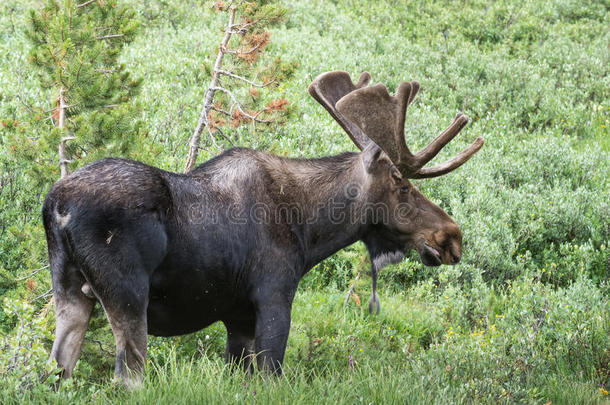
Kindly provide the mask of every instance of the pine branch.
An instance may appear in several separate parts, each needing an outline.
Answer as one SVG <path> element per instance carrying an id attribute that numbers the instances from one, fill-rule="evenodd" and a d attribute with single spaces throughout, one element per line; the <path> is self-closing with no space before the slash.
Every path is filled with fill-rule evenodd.
<path id="1" fill-rule="evenodd" d="M 223 12 L 228 12 L 229 17 L 224 29 L 224 36 L 218 48 L 216 60 L 212 69 L 210 82 L 204 94 L 204 101 L 197 125 L 191 137 L 189 151 L 184 171 L 188 172 L 193 169 L 197 158 L 201 136 L 204 127 L 208 128 L 208 132 L 212 137 L 212 131 L 216 129 L 219 121 L 223 125 L 227 124 L 221 119 L 217 122 L 210 112 L 215 111 L 231 118 L 230 126 L 238 126 L 244 123 L 252 123 L 252 129 L 256 131 L 256 123 L 268 123 L 272 121 L 259 118 L 262 113 L 275 111 L 268 107 L 259 111 L 247 111 L 244 104 L 235 95 L 233 86 L 224 86 L 221 80 L 223 76 L 238 80 L 250 86 L 250 95 L 258 95 L 258 91 L 253 89 L 266 87 L 275 82 L 273 77 L 268 82 L 258 83 L 255 75 L 252 80 L 247 78 L 248 74 L 238 74 L 230 69 L 222 69 L 223 57 L 228 54 L 244 60 L 251 66 L 257 61 L 259 55 L 269 42 L 270 33 L 263 30 L 262 25 L 279 20 L 284 12 L 276 8 L 268 9 L 259 5 L 243 7 L 244 1 L 232 1 L 228 7 L 221 2 L 217 2 L 214 7 Z M 234 34 L 239 34 L 236 49 L 227 47 Z M 220 102 L 214 102 L 214 98 L 219 91 L 227 96 Z M 219 130 L 221 135 L 232 145 L 232 140 Z M 236 22 L 237 17 L 241 20 Z"/>

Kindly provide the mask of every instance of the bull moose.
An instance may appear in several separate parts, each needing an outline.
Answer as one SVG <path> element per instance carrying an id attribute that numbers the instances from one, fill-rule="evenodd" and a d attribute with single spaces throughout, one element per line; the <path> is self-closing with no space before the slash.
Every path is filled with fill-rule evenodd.
<path id="1" fill-rule="evenodd" d="M 382 266 L 400 261 L 410 249 L 416 249 L 425 265 L 458 264 L 462 254 L 462 236 L 458 226 L 442 209 L 425 198 L 408 179 L 432 178 L 456 170 L 484 145 L 482 137 L 446 163 L 430 168 L 423 168 L 468 122 L 466 115 L 458 114 L 451 125 L 420 152 L 412 154 L 404 141 L 405 112 L 420 88 L 417 82 L 401 82 L 394 97 L 383 84 L 368 86 L 370 75 L 364 72 L 355 85 L 345 71 L 321 73 L 309 86 L 309 92 L 339 123 L 362 152 L 312 159 L 285 158 L 246 148 L 229 149 L 186 174 L 172 173 L 134 161 L 115 158 L 101 159 L 56 182 L 46 197 L 43 210 L 56 312 L 56 335 L 51 355 L 62 369 L 64 378 L 72 375 L 95 302 L 100 301 L 110 323 L 116 343 L 115 377 L 131 388 L 141 383 L 147 350 L 147 335 L 170 336 L 192 333 L 220 320 L 227 328 L 226 361 L 280 374 L 291 322 L 291 306 L 300 279 L 320 261 L 356 241 L 363 241 L 370 255 L 374 277 Z M 370 305 L 379 306 L 374 292 Z"/>

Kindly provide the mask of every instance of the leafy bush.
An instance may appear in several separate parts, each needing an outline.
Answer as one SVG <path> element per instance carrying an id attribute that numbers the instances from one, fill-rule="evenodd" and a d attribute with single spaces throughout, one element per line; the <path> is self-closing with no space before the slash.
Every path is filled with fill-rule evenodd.
<path id="1" fill-rule="evenodd" d="M 9 392 L 23 393 L 29 391 L 35 395 L 47 393 L 57 381 L 59 371 L 54 363 L 48 361 L 49 355 L 43 343 L 50 336 L 45 324 L 43 317 L 36 314 L 33 306 L 23 301 L 6 299 L 3 303 L 5 314 L 9 317 L 15 317 L 18 321 L 16 326 L 10 334 L 4 335 L 0 341 L 0 374 L 5 381 L 2 388 L 9 388 Z"/>

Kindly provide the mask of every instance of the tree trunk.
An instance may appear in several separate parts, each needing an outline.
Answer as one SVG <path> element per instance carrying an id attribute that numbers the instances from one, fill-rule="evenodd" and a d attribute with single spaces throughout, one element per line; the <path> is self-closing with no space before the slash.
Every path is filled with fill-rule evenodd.
<path id="1" fill-rule="evenodd" d="M 66 142 L 71 138 L 65 137 L 65 112 L 66 106 L 64 94 L 64 89 L 62 86 L 59 91 L 59 112 L 58 127 L 63 130 L 62 137 L 59 146 L 59 161 L 61 173 L 61 178 L 67 177 L 68 173 L 68 167 L 69 159 L 67 158 L 66 147 Z"/>

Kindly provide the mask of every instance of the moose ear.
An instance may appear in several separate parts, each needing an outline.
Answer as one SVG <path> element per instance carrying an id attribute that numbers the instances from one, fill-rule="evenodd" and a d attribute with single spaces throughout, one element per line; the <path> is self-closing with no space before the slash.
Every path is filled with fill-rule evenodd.
<path id="1" fill-rule="evenodd" d="M 386 169 L 389 168 L 391 177 L 395 184 L 400 184 L 403 179 L 402 175 L 390 160 L 383 150 L 372 141 L 363 151 L 362 154 L 363 164 L 368 173 L 371 173 L 378 169 L 380 165 L 384 166 Z"/>
<path id="2" fill-rule="evenodd" d="M 383 152 L 374 142 L 370 142 L 365 148 L 362 153 L 363 163 L 365 168 L 369 173 L 375 170 L 382 156 Z"/>

